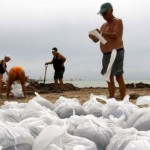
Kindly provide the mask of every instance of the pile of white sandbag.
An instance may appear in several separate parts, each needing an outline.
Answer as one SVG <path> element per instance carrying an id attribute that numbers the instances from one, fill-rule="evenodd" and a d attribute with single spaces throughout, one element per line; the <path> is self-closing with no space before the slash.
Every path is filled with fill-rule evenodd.
<path id="1" fill-rule="evenodd" d="M 115 99 L 107 99 L 107 97 L 102 95 L 95 95 L 91 94 L 90 99 L 81 105 L 79 100 L 75 98 L 66 98 L 61 96 L 54 104 L 42 97 L 37 93 L 34 94 L 37 95 L 28 102 L 29 103 L 6 102 L 1 106 L 0 113 L 0 150 L 141 150 L 150 149 L 150 107 L 139 108 L 138 105 L 146 105 L 150 106 L 150 96 L 144 96 L 137 99 L 136 105 L 129 101 L 129 96 L 126 96 L 122 101 L 118 101 Z M 105 104 L 98 101 L 100 100 L 105 102 Z"/>

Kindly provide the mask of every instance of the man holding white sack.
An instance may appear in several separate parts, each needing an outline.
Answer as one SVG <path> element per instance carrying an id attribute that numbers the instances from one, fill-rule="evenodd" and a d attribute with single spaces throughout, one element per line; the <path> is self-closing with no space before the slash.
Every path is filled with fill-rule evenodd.
<path id="1" fill-rule="evenodd" d="M 104 38 L 103 42 L 93 31 L 93 33 L 91 32 L 90 31 L 89 36 L 95 43 L 99 41 L 100 41 L 100 48 L 103 54 L 102 64 L 103 66 L 101 73 L 105 76 L 107 73 L 108 75 L 108 71 L 111 71 L 110 73 L 109 80 L 107 80 L 109 93 L 109 97 L 112 98 L 115 96 L 115 87 L 114 76 L 116 76 L 116 79 L 118 83 L 119 87 L 120 94 L 120 98 L 123 99 L 125 95 L 126 91 L 126 89 L 123 77 L 123 73 L 124 73 L 123 69 L 124 53 L 124 49 L 122 37 L 123 33 L 123 25 L 122 20 L 115 17 L 114 18 L 113 12 L 113 8 L 111 4 L 109 3 L 105 3 L 101 5 L 100 9 L 101 10 L 97 13 L 101 15 L 106 22 L 99 28 L 101 29 L 96 29 L 95 31 L 101 34 L 102 38 Z M 111 55 L 112 51 L 116 51 L 116 56 L 115 54 L 113 63 L 109 60 L 111 59 L 112 61 Z M 109 68 L 111 62 L 112 64 L 112 66 L 110 67 Z M 106 41 L 106 42 L 104 41 L 105 39 Z"/>

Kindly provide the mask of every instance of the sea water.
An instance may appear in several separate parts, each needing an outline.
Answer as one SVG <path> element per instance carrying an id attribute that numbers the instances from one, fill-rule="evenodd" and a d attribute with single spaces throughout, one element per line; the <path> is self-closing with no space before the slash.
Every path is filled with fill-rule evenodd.
<path id="1" fill-rule="evenodd" d="M 101 80 L 74 80 L 72 81 L 68 80 L 64 80 L 64 83 L 70 83 L 77 87 L 81 88 L 88 87 L 86 88 L 93 87 L 107 87 L 107 82 L 105 80 L 99 79 Z M 150 84 L 150 80 L 140 79 L 136 80 L 138 79 L 134 80 L 128 79 L 129 80 L 125 80 L 125 84 L 132 83 L 139 83 L 141 82 L 146 84 Z M 51 80 L 47 80 L 46 83 L 52 83 L 55 81 Z M 115 82 L 116 87 L 118 87 L 118 84 Z"/>
<path id="2" fill-rule="evenodd" d="M 84 80 L 79 80 L 81 81 L 66 81 L 66 83 L 70 83 L 77 87 L 81 88 L 88 87 L 86 88 L 93 87 L 107 87 L 107 82 L 104 80 L 92 80 L 88 81 Z"/>
<path id="3" fill-rule="evenodd" d="M 107 87 L 107 82 L 104 80 L 96 80 L 86 81 L 83 80 L 79 81 L 68 81 L 65 83 L 72 83 L 73 85 L 81 88 L 86 87 Z M 125 80 L 125 84 L 132 83 L 140 83 L 141 82 L 146 84 L 150 84 L 150 80 Z M 118 85 L 116 81 L 115 82 L 116 87 L 118 87 Z"/>

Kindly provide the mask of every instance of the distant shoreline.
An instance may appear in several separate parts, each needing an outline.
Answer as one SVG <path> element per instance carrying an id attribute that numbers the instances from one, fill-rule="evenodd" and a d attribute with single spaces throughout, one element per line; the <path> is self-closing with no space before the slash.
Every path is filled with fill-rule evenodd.
<path id="1" fill-rule="evenodd" d="M 73 80 L 75 81 L 64 80 L 64 84 L 72 84 L 76 87 L 81 88 L 99 88 L 99 87 L 103 88 L 107 88 L 107 84 L 105 80 L 88 80 L 90 81 L 82 80 Z M 127 81 L 125 82 L 126 86 L 126 87 L 131 88 L 142 88 L 146 87 L 146 88 L 148 87 L 149 89 L 150 85 L 150 80 L 128 80 L 128 83 Z M 33 84 L 37 83 L 35 84 L 44 84 L 44 81 L 43 80 L 29 79 L 28 82 Z M 55 82 L 52 80 L 46 80 L 45 84 L 51 84 Z M 118 87 L 118 85 L 116 82 L 116 87 Z"/>

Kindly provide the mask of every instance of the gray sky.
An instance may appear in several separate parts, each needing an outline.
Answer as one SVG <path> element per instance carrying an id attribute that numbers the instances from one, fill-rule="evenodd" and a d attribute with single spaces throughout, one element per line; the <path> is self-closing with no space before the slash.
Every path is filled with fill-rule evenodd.
<path id="1" fill-rule="evenodd" d="M 52 59 L 51 48 L 56 46 L 61 54 L 62 53 L 67 59 L 66 64 L 66 71 L 64 75 L 64 79 L 78 78 L 90 80 L 101 79 L 103 78 L 100 73 L 102 66 L 101 64 L 102 54 L 99 48 L 99 43 L 93 43 L 88 37 L 88 32 L 93 29 L 98 28 L 105 22 L 100 15 L 97 15 L 101 4 L 105 2 L 111 2 L 114 8 L 114 15 L 119 18 L 122 18 L 124 25 L 124 36 L 123 36 L 125 51 L 125 61 L 124 63 L 125 79 L 150 79 L 150 66 L 149 68 L 150 60 L 150 7 L 150 0 L 108 0 L 109 1 L 101 0 L 30 0 L 0 0 L 0 57 L 1 59 L 7 54 L 11 55 L 12 61 L 8 63 L 8 70 L 13 66 L 17 65 L 23 67 L 30 78 L 43 78 L 45 68 L 44 63 Z M 53 67 L 49 65 L 47 73 L 47 79 L 53 79 Z"/>

